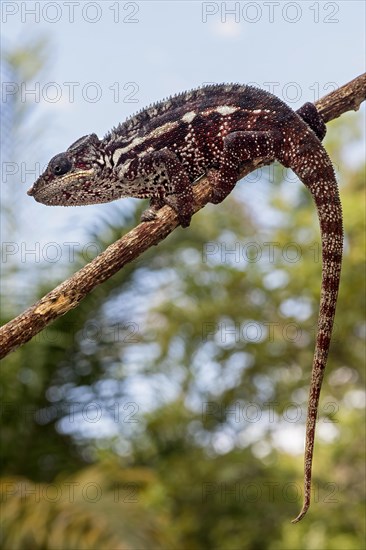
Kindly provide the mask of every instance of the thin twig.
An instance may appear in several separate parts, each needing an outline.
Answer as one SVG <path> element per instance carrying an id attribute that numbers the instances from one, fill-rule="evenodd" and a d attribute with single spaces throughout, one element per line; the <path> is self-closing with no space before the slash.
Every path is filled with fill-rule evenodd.
<path id="1" fill-rule="evenodd" d="M 21 314 L 0 328 L 0 358 L 4 357 L 12 351 L 29 340 L 53 321 L 78 305 L 80 301 L 98 285 L 107 280 L 125 265 L 141 255 L 146 250 L 166 238 L 178 226 L 178 220 L 174 211 L 170 207 L 166 206 L 159 211 L 157 219 L 151 222 L 143 222 L 120 239 L 111 245 L 101 254 L 34 304 Z M 366 74 L 363 74 L 342 87 L 334 91 L 314 103 L 326 123 L 349 110 L 357 110 L 366 97 Z M 194 186 L 195 213 L 204 207 L 210 200 L 211 191 L 207 178 L 202 178 L 198 184 Z M 258 159 L 254 162 L 246 163 L 241 173 L 241 178 L 266 163 L 265 160 Z"/>

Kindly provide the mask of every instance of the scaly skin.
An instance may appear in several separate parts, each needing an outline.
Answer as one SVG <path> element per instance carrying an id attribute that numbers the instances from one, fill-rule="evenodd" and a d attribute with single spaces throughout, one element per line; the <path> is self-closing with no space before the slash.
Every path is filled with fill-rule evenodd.
<path id="1" fill-rule="evenodd" d="M 341 204 L 332 164 L 320 140 L 325 136 L 325 125 L 312 104 L 307 103 L 296 113 L 278 98 L 260 89 L 236 84 L 207 86 L 181 94 L 145 109 L 110 132 L 101 141 L 94 133 L 83 137 L 51 160 L 47 168 L 28 193 L 38 201 L 50 205 L 80 205 L 106 202 L 125 197 L 150 198 L 150 207 L 143 215 L 144 220 L 154 219 L 157 210 L 168 203 L 177 213 L 182 226 L 188 226 L 193 212 L 192 184 L 206 173 L 212 185 L 212 202 L 219 203 L 230 193 L 239 178 L 240 168 L 243 162 L 261 157 L 269 161 L 277 160 L 294 171 L 309 190 L 315 202 L 320 223 L 323 263 L 319 319 L 312 371 L 306 429 L 303 508 L 293 523 L 303 519 L 310 504 L 312 462 L 318 404 L 332 333 L 341 269 L 343 236 Z"/>

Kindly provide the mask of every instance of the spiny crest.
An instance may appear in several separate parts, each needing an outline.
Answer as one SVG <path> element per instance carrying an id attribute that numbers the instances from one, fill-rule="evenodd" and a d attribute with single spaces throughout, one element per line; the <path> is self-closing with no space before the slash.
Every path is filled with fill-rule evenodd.
<path id="1" fill-rule="evenodd" d="M 88 150 L 94 150 L 100 146 L 100 141 L 98 137 L 95 133 L 94 133 L 83 136 L 77 140 L 68 147 L 67 152 L 73 153 L 84 152 Z"/>
<path id="2" fill-rule="evenodd" d="M 158 102 L 151 104 L 146 108 L 142 109 L 121 123 L 105 136 L 106 140 L 115 137 L 128 134 L 138 128 L 143 127 L 148 124 L 150 120 L 173 109 L 183 107 L 192 102 L 199 100 L 209 100 L 210 98 L 217 99 L 218 94 L 232 94 L 232 92 L 238 92 L 243 93 L 249 89 L 255 90 L 255 88 L 237 83 L 225 84 L 212 84 L 193 89 L 170 96 Z"/>

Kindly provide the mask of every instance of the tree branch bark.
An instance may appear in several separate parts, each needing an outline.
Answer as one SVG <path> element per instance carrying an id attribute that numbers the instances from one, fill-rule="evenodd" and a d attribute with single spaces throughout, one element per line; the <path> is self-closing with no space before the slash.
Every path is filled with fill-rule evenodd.
<path id="1" fill-rule="evenodd" d="M 53 321 L 78 305 L 80 301 L 98 285 L 107 280 L 124 266 L 139 256 L 146 250 L 166 238 L 178 225 L 177 215 L 170 207 L 166 206 L 159 211 L 157 219 L 151 222 L 143 222 L 120 239 L 108 247 L 105 251 L 18 316 L 0 328 L 0 358 L 4 357 L 12 351 L 29 340 Z M 366 100 L 366 73 L 314 102 L 325 123 L 335 119 L 345 112 L 352 110 L 358 110 L 362 101 Z M 209 202 L 211 191 L 207 178 L 203 178 L 193 189 L 195 201 L 195 212 L 199 211 Z M 241 173 L 241 178 L 266 163 L 265 159 L 258 159 L 254 162 L 247 163 Z"/>

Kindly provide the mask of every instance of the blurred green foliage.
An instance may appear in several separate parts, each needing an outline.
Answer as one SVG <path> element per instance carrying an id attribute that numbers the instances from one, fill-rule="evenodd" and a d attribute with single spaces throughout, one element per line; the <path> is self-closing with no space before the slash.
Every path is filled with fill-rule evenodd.
<path id="1" fill-rule="evenodd" d="M 347 136 L 347 149 L 360 143 L 355 114 L 329 124 L 327 147 L 337 167 L 345 218 L 345 255 L 334 337 L 321 399 L 314 465 L 314 490 L 312 508 L 299 525 L 289 523 L 301 507 L 303 458 L 297 442 L 303 439 L 308 387 L 318 309 L 321 269 L 319 231 L 314 208 L 303 186 L 284 181 L 280 170 L 275 170 L 275 182 L 266 181 L 266 174 L 259 184 L 242 183 L 220 207 L 209 206 L 196 215 L 189 230 L 177 229 L 170 237 L 98 288 L 75 309 L 2 361 L 1 465 L 3 550 L 29 549 L 213 549 L 358 549 L 364 546 L 364 346 L 365 342 L 364 243 L 364 166 L 349 167 L 342 136 Z M 122 218 L 119 206 L 111 205 L 111 220 L 102 220 L 88 239 L 104 248 L 137 223 L 140 214 Z M 268 196 L 265 223 L 242 201 L 241 186 L 251 185 L 254 197 Z M 43 282 L 33 289 L 35 299 L 57 283 L 48 279 L 45 269 Z M 23 263 L 4 271 L 5 277 L 29 268 Z M 86 262 L 81 255 L 68 267 L 70 274 Z M 7 309 L 4 322 L 19 312 Z"/>

